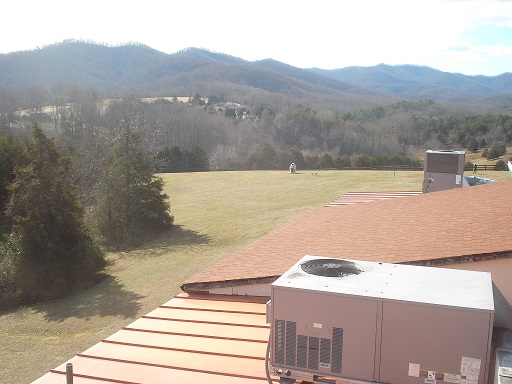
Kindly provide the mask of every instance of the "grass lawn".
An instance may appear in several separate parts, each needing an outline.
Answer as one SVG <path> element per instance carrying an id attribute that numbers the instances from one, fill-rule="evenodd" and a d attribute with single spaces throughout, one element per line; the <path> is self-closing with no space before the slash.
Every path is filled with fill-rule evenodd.
<path id="1" fill-rule="evenodd" d="M 109 255 L 108 278 L 96 286 L 63 299 L 0 313 L 0 383 L 26 383 L 30 382 L 155 308 L 180 292 L 180 284 L 190 276 L 213 264 L 309 209 L 323 205 L 347 192 L 420 190 L 424 172 L 362 171 L 319 171 L 316 176 L 307 171 L 292 175 L 284 171 L 252 171 L 248 172 L 221 172 L 166 174 L 161 175 L 166 183 L 165 190 L 170 197 L 172 212 L 175 218 L 175 227 L 156 240 L 139 249 L 129 252 Z M 499 180 L 510 179 L 509 172 L 488 172 L 478 175 Z"/>

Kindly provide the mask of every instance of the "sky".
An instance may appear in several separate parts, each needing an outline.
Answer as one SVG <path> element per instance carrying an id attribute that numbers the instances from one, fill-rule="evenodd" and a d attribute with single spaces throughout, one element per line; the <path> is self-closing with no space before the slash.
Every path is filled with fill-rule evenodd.
<path id="1" fill-rule="evenodd" d="M 95 0 L 33 0 L 17 1 L 7 0 L 2 6 L 2 17 L 0 23 L 0 53 L 29 50 L 71 39 L 85 40 L 112 45 L 131 43 L 141 43 L 165 53 L 173 53 L 189 47 L 203 48 L 253 61 L 270 58 L 298 67 L 332 69 L 354 66 L 372 66 L 382 63 L 391 65 L 410 64 L 427 66 L 448 72 L 493 76 L 506 72 L 512 72 L 512 0 L 260 0 L 251 2 L 236 0 L 147 0 L 143 1 Z"/>

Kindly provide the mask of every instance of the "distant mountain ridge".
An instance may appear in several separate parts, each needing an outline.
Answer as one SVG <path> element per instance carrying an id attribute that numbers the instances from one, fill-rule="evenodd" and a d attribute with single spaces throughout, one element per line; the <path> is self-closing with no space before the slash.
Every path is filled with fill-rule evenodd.
<path id="1" fill-rule="evenodd" d="M 75 84 L 96 89 L 108 95 L 125 91 L 133 91 L 145 96 L 177 95 L 186 92 L 190 94 L 211 90 L 214 83 L 216 90 L 228 94 L 235 89 L 249 91 L 259 90 L 273 94 L 293 95 L 297 98 L 355 100 L 369 103 L 413 99 L 428 99 L 445 102 L 478 103 L 491 107 L 512 105 L 512 72 L 493 77 L 475 76 L 444 72 L 428 67 L 409 65 L 392 66 L 383 64 L 371 67 L 352 67 L 330 70 L 316 68 L 302 69 L 270 59 L 251 62 L 233 56 L 190 47 L 174 54 L 166 54 L 141 44 L 134 44 L 112 47 L 86 42 L 68 41 L 29 51 L 0 54 L 0 88 L 49 87 L 59 84 Z"/>
<path id="2" fill-rule="evenodd" d="M 383 63 L 373 67 L 350 67 L 332 70 L 311 69 L 316 73 L 339 80 L 368 87 L 382 92 L 399 95 L 403 93 L 413 96 L 416 94 L 427 93 L 427 89 L 434 95 L 444 91 L 451 90 L 479 97 L 488 97 L 502 93 L 512 93 L 512 72 L 493 77 L 481 76 L 469 76 L 458 73 L 443 72 L 426 66 L 404 65 L 390 66 Z"/>

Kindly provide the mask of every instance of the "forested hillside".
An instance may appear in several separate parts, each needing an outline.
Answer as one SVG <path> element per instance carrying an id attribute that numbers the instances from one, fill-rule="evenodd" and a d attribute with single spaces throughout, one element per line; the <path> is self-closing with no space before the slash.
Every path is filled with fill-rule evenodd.
<path id="1" fill-rule="evenodd" d="M 173 54 L 166 54 L 140 44 L 135 44 L 111 47 L 89 42 L 67 41 L 33 50 L 0 55 L 0 89 L 3 99 L 18 106 L 31 107 L 47 104 L 55 104 L 62 91 L 62 87 L 71 85 L 92 89 L 102 98 L 118 97 L 127 93 L 146 97 L 203 94 L 214 94 L 228 100 L 249 104 L 278 96 L 294 102 L 301 102 L 333 109 L 352 109 L 379 103 L 387 103 L 395 101 L 427 99 L 476 106 L 485 109 L 512 105 L 512 74 L 508 73 L 493 77 L 463 75 L 443 72 L 427 67 L 404 65 L 397 66 L 381 65 L 370 67 L 353 67 L 331 70 L 298 68 L 270 59 L 253 62 L 227 55 L 194 48 L 190 48 Z"/>
<path id="2" fill-rule="evenodd" d="M 385 156 L 399 156 L 413 159 L 425 149 L 465 149 L 476 151 L 512 144 L 512 116 L 504 113 L 474 114 L 467 110 L 430 101 L 403 101 L 343 112 L 320 110 L 304 104 L 290 104 L 285 107 L 271 103 L 252 106 L 224 101 L 214 95 L 205 98 L 198 94 L 183 101 L 162 98 L 142 99 L 132 97 L 116 100 L 101 100 L 85 91 L 75 94 L 74 102 L 42 109 L 31 109 L 16 113 L 0 114 L 0 126 L 3 132 L 21 136 L 35 120 L 46 132 L 57 138 L 60 146 L 81 165 L 74 174 L 78 181 L 93 181 L 108 155 L 109 148 L 113 145 L 127 126 L 140 136 L 145 155 L 159 172 L 246 169 L 286 169 L 292 161 L 302 168 L 343 168 L 353 166 L 403 165 L 411 162 L 403 159 L 386 160 Z M 83 191 L 89 191 L 94 183 L 84 185 Z M 379 157 L 379 161 L 367 161 Z"/>

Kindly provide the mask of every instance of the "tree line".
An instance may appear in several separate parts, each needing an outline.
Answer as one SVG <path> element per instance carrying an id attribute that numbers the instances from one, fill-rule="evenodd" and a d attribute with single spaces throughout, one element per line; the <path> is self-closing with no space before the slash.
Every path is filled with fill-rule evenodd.
<path id="1" fill-rule="evenodd" d="M 211 92 L 202 95 L 196 92 L 187 103 L 155 98 L 152 103 L 144 103 L 134 97 L 121 98 L 117 100 L 102 100 L 93 90 L 76 88 L 66 89 L 62 88 L 52 98 L 56 107 L 50 112 L 44 113 L 41 108 L 32 108 L 33 113 L 24 118 L 13 114 L 12 103 L 0 104 L 0 127 L 25 125 L 36 118 L 45 131 L 53 131 L 55 135 L 60 134 L 75 142 L 87 137 L 89 129 L 104 130 L 111 126 L 130 109 L 136 128 L 142 139 L 145 152 L 153 156 L 166 148 L 178 147 L 182 151 L 203 150 L 208 158 L 210 169 L 231 169 L 234 162 L 239 170 L 245 162 L 246 155 L 258 146 L 267 143 L 276 148 L 283 146 L 298 147 L 304 154 L 321 155 L 328 152 L 333 157 L 346 154 L 352 159 L 360 155 L 376 156 L 380 154 L 394 154 L 414 157 L 418 149 L 465 149 L 476 151 L 512 143 L 511 116 L 507 114 L 477 114 L 472 110 L 459 106 L 440 104 L 430 100 L 406 101 L 343 111 L 343 106 L 334 109 L 330 104 L 320 105 L 294 101 L 291 97 L 278 97 L 268 94 L 238 94 L 231 92 L 236 99 L 236 103 L 231 102 L 223 95 L 218 96 Z M 252 118 L 244 120 L 244 114 Z"/>
<path id="2" fill-rule="evenodd" d="M 287 146 L 281 146 L 275 149 L 272 145 L 265 143 L 252 150 L 246 157 L 242 166 L 243 169 L 287 169 L 291 162 L 295 163 L 298 169 L 306 169 L 310 170 L 323 169 L 339 169 L 356 168 L 360 169 L 369 168 L 398 167 L 418 168 L 422 166 L 417 159 L 403 155 L 380 154 L 375 156 L 364 154 L 350 157 L 346 154 L 333 154 L 326 152 L 322 154 L 312 154 L 304 155 L 297 147 Z"/>
<path id="3" fill-rule="evenodd" d="M 111 146 L 98 173 L 92 196 L 86 206 L 80 201 L 71 159 L 60 152 L 55 140 L 49 138 L 37 124 L 33 124 L 29 134 L 15 136 L 9 133 L 0 137 L 0 308 L 63 296 L 74 290 L 89 286 L 97 280 L 106 264 L 104 256 L 106 249 L 126 249 L 140 244 L 173 224 L 173 218 L 170 214 L 167 196 L 163 192 L 163 180 L 154 176 L 151 163 L 144 154 L 139 136 L 135 134 L 126 126 Z"/>

